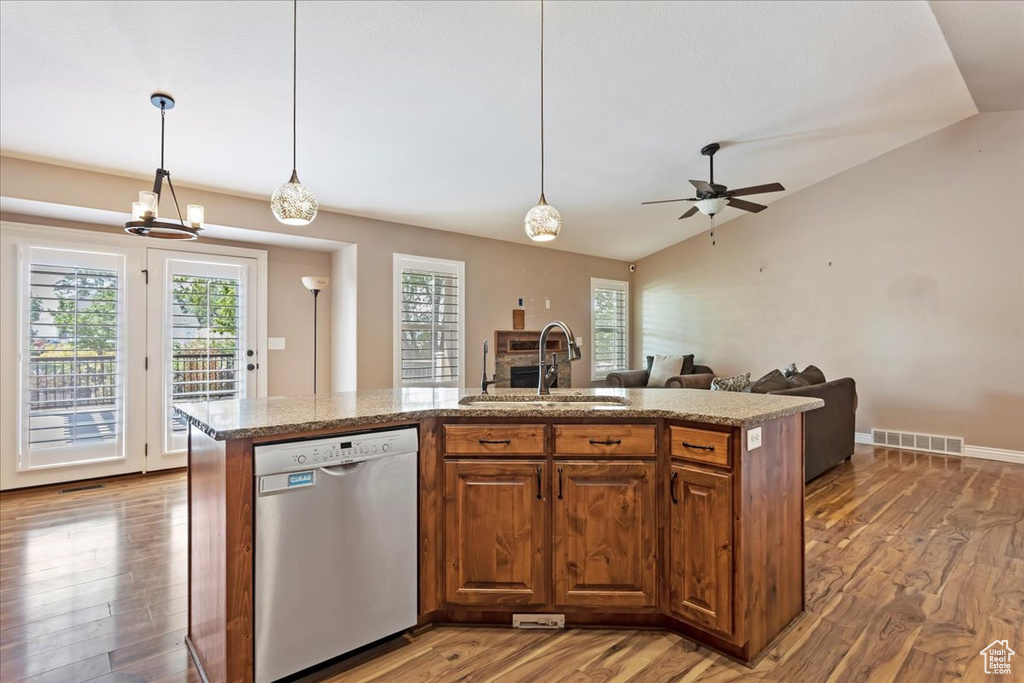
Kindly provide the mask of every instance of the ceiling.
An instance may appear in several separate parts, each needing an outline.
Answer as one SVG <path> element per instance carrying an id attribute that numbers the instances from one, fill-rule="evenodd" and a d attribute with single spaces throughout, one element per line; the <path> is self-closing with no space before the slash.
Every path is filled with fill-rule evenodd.
<path id="1" fill-rule="evenodd" d="M 1000 0 L 931 0 L 930 5 L 954 56 L 978 109 L 984 111 L 1024 110 L 1024 2 Z"/>
<path id="2" fill-rule="evenodd" d="M 927 2 L 797 2 L 549 2 L 546 8 L 546 77 L 547 199 L 563 213 L 564 233 L 549 248 L 633 260 L 709 228 L 705 216 L 676 221 L 686 204 L 640 207 L 643 200 L 691 196 L 687 178 L 707 179 L 707 165 L 698 150 L 711 140 L 724 143 L 716 159 L 716 181 L 734 187 L 781 181 L 789 191 L 760 198 L 769 203 L 977 112 L 976 106 Z M 329 210 L 526 243 L 521 220 L 539 195 L 538 90 L 538 5 L 533 2 L 446 2 L 300 2 L 299 7 L 299 175 Z M 173 94 L 179 104 L 168 116 L 167 165 L 179 184 L 265 198 L 290 174 L 290 2 L 20 2 L 5 0 L 0 7 L 0 152 L 146 178 L 159 162 L 159 116 L 147 99 L 155 89 Z M 742 214 L 727 208 L 718 223 Z"/>

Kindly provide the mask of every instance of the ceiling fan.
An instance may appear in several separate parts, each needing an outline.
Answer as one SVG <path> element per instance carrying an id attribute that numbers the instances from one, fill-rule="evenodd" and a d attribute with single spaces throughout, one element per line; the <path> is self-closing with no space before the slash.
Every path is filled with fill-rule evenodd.
<path id="1" fill-rule="evenodd" d="M 714 166 L 713 157 L 720 148 L 719 143 L 711 143 L 701 149 L 701 154 L 709 157 L 710 171 L 710 178 L 708 182 L 697 180 L 688 181 L 697 189 L 697 197 L 643 202 L 643 205 L 688 201 L 696 203 L 678 219 L 689 218 L 699 211 L 709 216 L 714 216 L 727 206 L 750 212 L 757 213 L 767 208 L 767 206 L 735 198 L 742 196 L 781 191 L 785 189 L 779 182 L 730 190 L 726 186 L 714 183 Z"/>

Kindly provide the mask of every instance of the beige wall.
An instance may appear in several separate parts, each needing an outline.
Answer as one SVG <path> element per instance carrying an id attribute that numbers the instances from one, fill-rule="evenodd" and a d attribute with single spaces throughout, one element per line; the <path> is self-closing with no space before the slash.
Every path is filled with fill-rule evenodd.
<path id="1" fill-rule="evenodd" d="M 639 261 L 633 282 L 633 358 L 638 364 L 646 352 L 692 352 L 722 375 L 751 371 L 754 378 L 791 362 L 819 365 L 828 378 L 855 377 L 859 387 L 858 432 L 877 427 L 966 437 L 967 444 L 1024 451 L 1024 279 L 1024 111 L 979 114 L 772 204 L 765 213 L 742 217 L 720 226 L 714 248 L 706 232 Z"/>
<path id="2" fill-rule="evenodd" d="M 299 235 L 357 245 L 357 386 L 361 389 L 391 387 L 393 370 L 393 316 L 392 289 L 394 252 L 465 261 L 467 290 L 466 310 L 467 324 L 466 384 L 472 386 L 480 380 L 482 341 L 493 338 L 493 330 L 511 327 L 511 311 L 519 297 L 525 298 L 527 327 L 536 329 L 549 320 L 562 319 L 585 339 L 584 358 L 574 368 L 575 386 L 589 386 L 590 313 L 589 294 L 590 277 L 629 280 L 627 262 L 579 255 L 551 248 L 494 240 L 350 216 L 324 210 L 309 227 L 292 229 Z M 0 193 L 5 197 L 125 213 L 138 190 L 144 189 L 150 181 L 0 156 Z M 308 375 L 303 359 L 290 353 L 304 338 L 289 330 L 306 327 L 301 317 L 308 304 L 301 303 L 302 292 L 274 293 L 274 265 L 271 261 L 270 336 L 288 336 L 289 356 L 271 356 L 271 392 L 278 393 L 274 377 L 288 377 L 294 383 L 280 393 L 291 393 L 295 382 Z M 179 196 L 184 203 L 203 203 L 209 222 L 260 231 L 279 232 L 284 228 L 272 217 L 266 197 L 245 198 L 179 186 Z M 330 335 L 330 302 L 321 299 L 321 335 Z M 285 266 L 282 260 L 280 269 L 286 282 L 302 272 L 306 264 Z M 281 305 L 288 307 L 288 322 L 282 327 L 273 323 Z M 567 216 L 567 230 L 586 230 Z M 551 310 L 544 309 L 544 298 L 551 298 Z M 519 225 L 518 214 L 509 219 Z"/>
<path id="3" fill-rule="evenodd" d="M 301 276 L 331 274 L 331 253 L 211 239 L 209 243 L 227 246 L 262 249 L 267 251 L 268 288 L 268 337 L 286 337 L 286 349 L 282 351 L 268 351 L 268 395 L 298 395 L 312 392 L 312 349 L 311 334 L 313 327 L 312 296 L 301 284 Z M 320 294 L 320 323 L 318 327 L 319 359 L 317 370 L 319 387 L 330 388 L 330 349 L 331 341 L 330 318 L 330 290 Z M 50 220 L 28 215 L 0 212 L 0 220 L 18 223 L 38 224 L 85 230 L 110 231 L 112 227 L 58 220 Z"/>

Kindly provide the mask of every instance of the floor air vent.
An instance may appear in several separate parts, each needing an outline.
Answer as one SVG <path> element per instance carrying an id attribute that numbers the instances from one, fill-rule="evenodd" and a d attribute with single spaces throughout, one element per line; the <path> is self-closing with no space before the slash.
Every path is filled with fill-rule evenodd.
<path id="1" fill-rule="evenodd" d="M 86 484 L 88 485 L 83 485 L 65 488 L 59 491 L 59 495 L 90 490 L 102 489 L 106 488 L 104 484 Z"/>
<path id="2" fill-rule="evenodd" d="M 964 450 L 964 441 L 962 437 L 939 436 L 897 431 L 873 429 L 872 434 L 872 443 L 876 445 L 934 453 L 953 455 L 962 455 Z"/>

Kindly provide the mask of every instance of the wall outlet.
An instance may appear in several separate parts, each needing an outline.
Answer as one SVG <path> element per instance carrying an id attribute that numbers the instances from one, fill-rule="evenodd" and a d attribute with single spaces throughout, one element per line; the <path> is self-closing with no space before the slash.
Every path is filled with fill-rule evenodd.
<path id="1" fill-rule="evenodd" d="M 523 629 L 561 629 L 565 627 L 565 621 L 564 614 L 513 614 L 513 627 Z"/>
<path id="2" fill-rule="evenodd" d="M 762 427 L 756 427 L 747 430 L 747 450 L 752 451 L 762 446 Z"/>
<path id="3" fill-rule="evenodd" d="M 282 337 L 268 337 L 267 344 L 268 350 L 286 350 L 286 338 Z"/>

